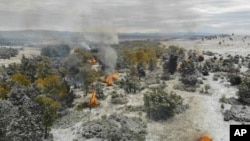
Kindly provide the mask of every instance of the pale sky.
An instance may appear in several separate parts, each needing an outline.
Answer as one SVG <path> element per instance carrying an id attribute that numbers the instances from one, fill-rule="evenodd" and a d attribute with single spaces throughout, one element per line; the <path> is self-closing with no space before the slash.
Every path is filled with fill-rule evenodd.
<path id="1" fill-rule="evenodd" d="M 250 12 L 250 0 L 0 0 L 0 30 L 16 30 L 31 29 L 50 30 L 71 31 L 84 32 L 88 31 L 117 32 L 160 32 L 164 33 L 177 32 L 206 32 L 227 33 L 250 34 Z"/>

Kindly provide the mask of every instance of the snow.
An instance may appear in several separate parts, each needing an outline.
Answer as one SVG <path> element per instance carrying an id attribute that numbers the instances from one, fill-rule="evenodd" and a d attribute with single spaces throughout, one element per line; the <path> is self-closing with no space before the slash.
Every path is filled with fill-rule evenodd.
<path id="1" fill-rule="evenodd" d="M 174 90 L 177 94 L 181 95 L 189 105 L 189 109 L 188 109 L 183 113 L 179 114 L 172 118 L 166 121 L 159 121 L 157 122 L 151 121 L 145 118 L 145 114 L 141 117 L 147 121 L 147 126 L 148 134 L 145 140 L 150 141 L 166 140 L 171 141 L 192 141 L 196 140 L 203 135 L 206 134 L 213 138 L 213 140 L 218 141 L 229 141 L 229 130 L 230 124 L 240 124 L 239 122 L 231 121 L 228 122 L 224 121 L 222 112 L 226 109 L 230 109 L 230 105 L 225 104 L 225 109 L 223 110 L 219 101 L 219 100 L 224 94 L 227 98 L 232 97 L 236 97 L 237 89 L 236 87 L 230 86 L 230 84 L 224 80 L 219 79 L 218 81 L 213 81 L 213 73 L 209 73 L 211 74 L 205 78 L 208 80 L 204 80 L 204 84 L 207 84 L 211 86 L 210 95 L 200 94 L 199 91 L 194 93 L 176 90 Z M 170 42 L 166 42 L 163 44 L 170 45 L 178 45 L 187 49 L 197 49 L 201 51 L 207 50 L 225 55 L 229 54 L 234 55 L 241 55 L 245 56 L 250 52 L 250 48 L 249 46 L 238 41 L 231 41 L 225 40 L 226 44 L 218 45 L 218 42 L 222 40 L 221 38 L 215 40 L 209 41 L 190 41 Z M 72 128 L 67 128 L 65 129 L 52 129 L 51 133 L 53 133 L 54 139 L 56 141 L 72 141 L 76 137 Z M 99 112 L 99 117 L 103 114 L 110 114 L 118 111 L 117 107 L 110 106 L 109 102 L 105 102 L 99 109 L 94 111 L 91 117 L 94 118 Z M 143 105 L 143 95 L 138 94 L 136 95 L 128 95 L 129 102 L 127 105 Z M 167 82 L 168 87 L 167 88 L 168 91 L 172 90 L 173 85 L 177 83 L 177 80 L 172 80 Z M 83 123 L 80 121 L 72 127 L 76 129 Z M 240 71 L 246 71 L 247 69 L 243 67 Z M 233 37 L 236 38 L 240 39 L 240 37 Z M 134 113 L 130 113 L 131 116 Z"/>
<path id="2" fill-rule="evenodd" d="M 223 119 L 223 115 L 222 115 L 219 100 L 222 96 L 222 95 L 226 95 L 226 97 L 232 97 L 236 96 L 237 88 L 233 87 L 227 87 L 226 88 L 225 83 L 221 83 L 218 81 L 213 81 L 212 76 L 212 74 L 209 75 L 207 83 L 211 86 L 212 90 L 212 94 L 211 97 L 205 99 L 203 104 L 202 105 L 204 109 L 204 118 L 203 125 L 204 123 L 204 128 L 208 130 L 210 136 L 213 137 L 214 140 L 219 141 L 228 141 L 229 139 L 229 130 L 230 122 L 225 122 Z"/>
<path id="3" fill-rule="evenodd" d="M 54 129 L 52 128 L 51 132 L 53 135 L 53 141 L 74 141 L 72 140 L 76 138 L 75 130 L 72 129 L 76 129 L 79 128 L 82 124 L 81 120 L 80 122 L 79 122 L 72 127 L 71 127 L 64 129 Z"/>

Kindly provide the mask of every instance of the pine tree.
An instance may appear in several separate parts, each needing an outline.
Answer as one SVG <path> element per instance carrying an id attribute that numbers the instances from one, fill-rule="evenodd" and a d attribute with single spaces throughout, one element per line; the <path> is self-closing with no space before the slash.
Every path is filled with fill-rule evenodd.
<path id="1" fill-rule="evenodd" d="M 155 68 L 155 64 L 152 58 L 151 60 L 150 58 L 149 63 L 149 68 L 148 69 L 152 72 Z"/>

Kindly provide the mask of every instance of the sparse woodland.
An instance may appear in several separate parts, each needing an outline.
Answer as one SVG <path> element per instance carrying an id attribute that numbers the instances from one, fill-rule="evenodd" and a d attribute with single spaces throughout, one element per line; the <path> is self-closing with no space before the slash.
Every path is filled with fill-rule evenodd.
<path id="1" fill-rule="evenodd" d="M 1 47 L 0 50 L 0 59 L 10 59 L 12 57 L 16 57 L 14 56 L 18 55 L 19 50 L 18 49 L 3 47 Z"/>
<path id="2" fill-rule="evenodd" d="M 102 66 L 95 66 L 96 63 L 103 65 L 101 60 L 98 58 L 99 49 L 88 50 L 75 47 L 73 53 L 69 52 L 73 49 L 66 45 L 49 46 L 42 48 L 40 56 L 28 58 L 23 56 L 20 64 L 14 63 L 7 66 L 1 66 L 0 71 L 0 126 L 0 140 L 25 140 L 29 141 L 51 138 L 50 131 L 53 125 L 68 115 L 59 115 L 60 112 L 70 108 L 81 110 L 89 107 L 88 102 L 83 102 L 78 105 L 73 104 L 76 97 L 74 90 L 77 89 L 84 92 L 83 98 L 94 89 L 98 100 L 100 100 L 100 105 L 109 95 L 111 98 L 110 104 L 119 105 L 124 105 L 128 103 L 127 95 L 136 95 L 143 91 L 143 103 L 145 104 L 138 108 L 132 106 L 130 109 L 136 109 L 145 114 L 147 119 L 156 121 L 161 120 L 167 120 L 172 117 L 185 111 L 189 107 L 184 103 L 184 99 L 177 92 L 182 91 L 194 92 L 200 90 L 200 94 L 209 94 L 211 87 L 207 84 L 203 84 L 204 77 L 213 73 L 215 82 L 223 76 L 229 77 L 228 81 L 233 85 L 237 85 L 239 90 L 238 95 L 240 101 L 249 104 L 249 100 L 250 96 L 249 91 L 250 87 L 249 80 L 247 76 L 240 75 L 239 70 L 234 64 L 238 64 L 239 56 L 230 56 L 226 59 L 221 58 L 211 52 L 199 52 L 195 50 L 187 50 L 172 45 L 167 47 L 156 41 L 145 40 L 137 41 L 125 41 L 121 42 L 117 45 L 111 45 L 116 52 L 118 57 L 116 61 L 115 68 L 118 74 L 124 74 L 124 77 L 117 79 L 117 76 L 111 76 L 112 72 L 106 73 Z M 101 120 L 89 122 L 83 125 L 82 137 L 89 138 L 95 137 L 104 139 L 115 140 L 137 138 L 141 140 L 145 140 L 146 130 L 146 125 L 138 118 L 131 119 L 127 117 L 115 115 L 108 117 L 103 116 Z M 170 88 L 165 84 L 177 77 L 178 84 Z M 112 93 L 107 93 L 103 91 L 108 87 L 105 83 L 109 77 L 110 86 L 112 86 Z M 9 49 L 10 56 L 14 56 L 18 54 L 15 50 Z M 124 131 L 127 135 L 118 136 L 110 132 L 116 132 L 121 135 Z M 138 120 L 132 129 L 129 126 L 129 122 L 133 123 Z M 250 61 L 246 59 L 243 65 L 247 66 Z M 204 56 L 210 57 L 204 60 Z M 222 71 L 224 75 L 218 74 Z M 117 124 L 122 127 L 118 128 Z M 120 93 L 123 89 L 124 93 Z M 135 126 L 138 130 L 134 129 Z"/>

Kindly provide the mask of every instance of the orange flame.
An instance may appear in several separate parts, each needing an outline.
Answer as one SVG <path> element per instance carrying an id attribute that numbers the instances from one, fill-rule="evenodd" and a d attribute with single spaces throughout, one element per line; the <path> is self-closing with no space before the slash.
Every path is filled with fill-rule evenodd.
<path id="1" fill-rule="evenodd" d="M 94 90 L 92 90 L 91 95 L 91 97 L 89 101 L 89 105 L 92 107 L 96 107 L 100 105 L 100 104 L 97 99 L 96 95 L 96 91 Z"/>
<path id="2" fill-rule="evenodd" d="M 112 79 L 117 80 L 118 78 L 118 72 L 116 72 L 112 74 Z"/>
<path id="3" fill-rule="evenodd" d="M 112 79 L 112 75 L 107 75 L 105 78 L 105 82 L 107 85 L 108 86 L 112 86 L 113 80 Z"/>
<path id="4" fill-rule="evenodd" d="M 96 59 L 94 58 L 90 59 L 87 61 L 91 64 L 95 64 L 96 63 Z"/>
<path id="5" fill-rule="evenodd" d="M 185 60 L 186 63 L 189 63 L 190 61 L 189 57 L 186 57 Z"/>
<path id="6" fill-rule="evenodd" d="M 181 70 L 182 68 L 182 63 L 179 63 L 177 66 L 177 70 Z"/>
<path id="7" fill-rule="evenodd" d="M 118 78 L 118 72 L 116 72 L 110 75 L 107 75 L 105 78 L 105 82 L 107 85 L 108 86 L 112 86 L 113 84 L 113 80 L 117 80 Z"/>
<path id="8" fill-rule="evenodd" d="M 213 141 L 212 138 L 211 138 L 207 135 L 205 135 L 201 137 L 198 141 Z"/>

